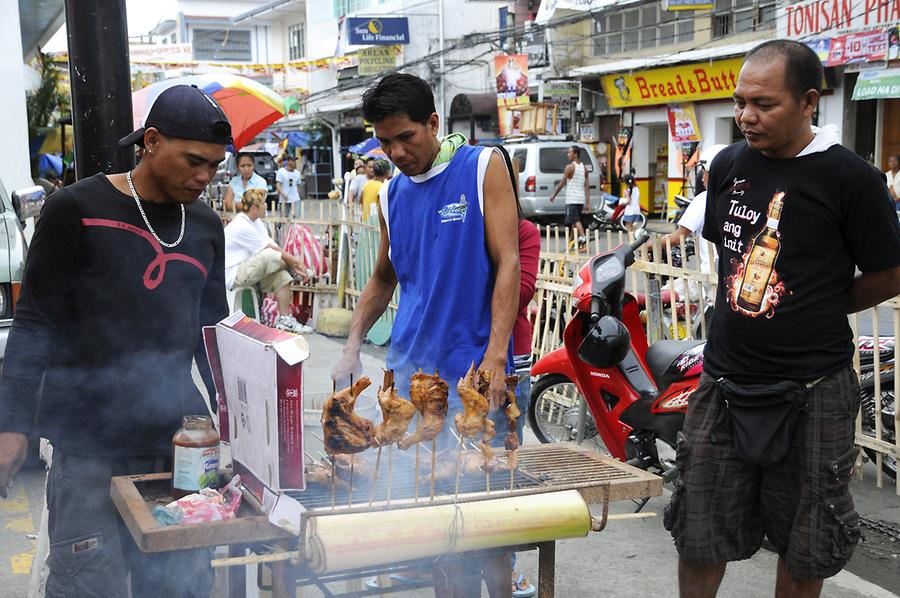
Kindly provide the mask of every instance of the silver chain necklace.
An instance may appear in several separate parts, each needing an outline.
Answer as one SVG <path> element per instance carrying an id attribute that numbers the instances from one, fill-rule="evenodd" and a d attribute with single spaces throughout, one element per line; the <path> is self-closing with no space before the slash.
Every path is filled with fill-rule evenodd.
<path id="1" fill-rule="evenodd" d="M 180 203 L 181 211 L 181 222 L 180 233 L 176 241 L 169 243 L 165 242 L 160 238 L 151 225 L 147 216 L 143 208 L 139 197 L 135 189 L 130 170 L 126 175 L 127 182 L 131 193 L 135 201 L 141 215 L 148 230 L 159 244 L 167 248 L 174 248 L 182 241 L 185 230 L 186 215 L 184 205 Z"/>

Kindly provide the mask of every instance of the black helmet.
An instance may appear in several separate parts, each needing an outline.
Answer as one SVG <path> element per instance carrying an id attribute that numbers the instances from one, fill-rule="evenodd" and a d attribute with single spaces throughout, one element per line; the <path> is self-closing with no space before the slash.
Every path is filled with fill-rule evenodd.
<path id="1" fill-rule="evenodd" d="M 590 365 L 599 368 L 609 368 L 622 361 L 627 354 L 630 346 L 630 335 L 624 324 L 613 316 L 605 315 L 597 323 L 592 326 L 579 347 L 578 352 L 580 358 Z"/>

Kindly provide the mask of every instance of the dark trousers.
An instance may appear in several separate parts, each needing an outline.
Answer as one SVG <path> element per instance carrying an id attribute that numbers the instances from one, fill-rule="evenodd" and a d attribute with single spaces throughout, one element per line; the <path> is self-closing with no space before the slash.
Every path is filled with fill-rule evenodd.
<path id="1" fill-rule="evenodd" d="M 128 573 L 130 574 L 131 597 L 208 598 L 212 588 L 211 549 L 177 551 L 164 553 L 142 553 L 134 543 L 129 531 L 121 520 L 110 497 L 110 481 L 113 476 L 150 473 L 162 470 L 162 459 L 157 457 L 97 458 L 74 455 L 56 450 L 54 454 L 47 485 L 50 549 L 46 598 L 128 598 Z"/>

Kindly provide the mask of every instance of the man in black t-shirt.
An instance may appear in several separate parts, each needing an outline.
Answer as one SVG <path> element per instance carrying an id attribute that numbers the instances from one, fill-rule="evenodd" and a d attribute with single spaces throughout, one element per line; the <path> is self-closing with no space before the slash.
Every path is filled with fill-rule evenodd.
<path id="1" fill-rule="evenodd" d="M 224 279 L 224 231 L 218 216 L 198 198 L 216 170 L 232 137 L 228 119 L 214 100 L 196 87 L 181 85 L 169 88 L 155 98 L 143 127 L 121 140 L 123 146 L 141 145 L 145 150 L 140 164 L 130 173 L 92 176 L 57 191 L 43 209 L 29 252 L 0 380 L 0 492 L 5 498 L 7 486 L 19 471 L 31 433 L 48 438 L 55 447 L 47 485 L 50 549 L 46 596 L 101 596 L 115 598 L 128 596 L 128 573 L 132 596 L 209 597 L 212 579 L 208 551 L 145 555 L 136 548 L 109 497 L 111 476 L 170 470 L 171 441 L 184 416 L 209 412 L 191 374 L 193 358 L 211 387 L 201 336 L 201 326 L 214 324 L 227 314 Z"/>
<path id="2" fill-rule="evenodd" d="M 734 94 L 735 120 L 747 139 L 720 152 L 711 165 L 704 234 L 719 249 L 717 306 L 704 355 L 704 374 L 691 400 L 677 456 L 681 475 L 664 519 L 680 554 L 679 577 L 682 596 L 715 596 L 728 561 L 749 558 L 758 550 L 765 534 L 779 554 L 776 596 L 819 596 L 823 579 L 839 572 L 848 560 L 859 537 L 859 525 L 848 486 L 855 455 L 854 422 L 859 402 L 859 385 L 851 365 L 854 348 L 847 315 L 870 307 L 900 293 L 900 229 L 881 173 L 840 144 L 834 130 L 812 128 L 823 78 L 821 62 L 809 48 L 798 42 L 777 40 L 757 46 L 745 59 Z M 754 420 L 758 437 L 740 433 Z M 785 454 L 777 458 L 779 443 Z"/>

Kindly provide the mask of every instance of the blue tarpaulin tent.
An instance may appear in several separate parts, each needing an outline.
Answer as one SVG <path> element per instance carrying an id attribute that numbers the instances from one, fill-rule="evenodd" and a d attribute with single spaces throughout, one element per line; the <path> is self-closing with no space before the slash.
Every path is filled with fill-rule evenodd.
<path id="1" fill-rule="evenodd" d="M 51 154 L 41 154 L 39 158 L 38 171 L 42 176 L 45 173 L 52 170 L 59 176 L 61 176 L 63 172 L 63 161 L 61 157 Z"/>
<path id="2" fill-rule="evenodd" d="M 379 144 L 376 138 L 372 137 L 365 140 L 359 143 L 348 148 L 348 152 L 359 155 L 365 154 L 378 147 Z"/>

